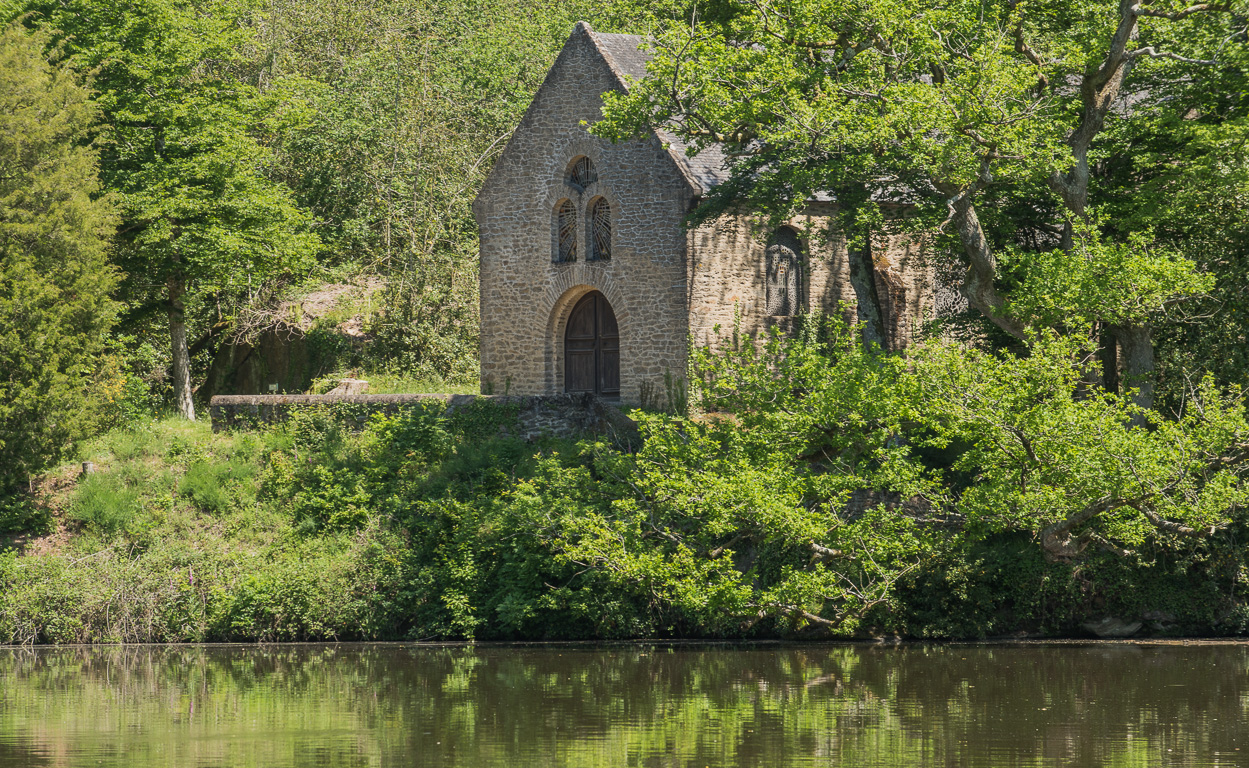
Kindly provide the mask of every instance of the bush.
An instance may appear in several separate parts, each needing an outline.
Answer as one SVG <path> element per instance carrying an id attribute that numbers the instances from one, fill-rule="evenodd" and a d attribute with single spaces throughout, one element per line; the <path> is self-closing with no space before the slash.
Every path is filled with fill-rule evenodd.
<path id="1" fill-rule="evenodd" d="M 65 506 L 93 535 L 78 538 L 75 554 L 0 560 L 0 641 L 91 641 L 405 639 L 604 639 L 650 637 L 858 636 L 877 633 L 945 639 L 1016 633 L 1081 634 L 1081 623 L 1107 616 L 1144 621 L 1152 634 L 1244 633 L 1249 515 L 1240 506 L 1224 510 L 1230 523 L 1212 535 L 1183 536 L 1129 526 L 1135 509 L 1091 521 L 1104 535 L 1071 559 L 1047 557 L 1027 519 L 974 519 L 958 501 L 987 487 L 984 468 L 1000 458 L 969 429 L 947 442 L 937 440 L 950 425 L 924 423 L 939 409 L 918 412 L 905 404 L 916 388 L 884 386 L 931 362 L 919 351 L 903 366 L 848 350 L 836 360 L 808 347 L 781 364 L 735 367 L 701 390 L 719 396 L 757 396 L 756 406 L 724 419 L 635 413 L 644 442 L 635 454 L 595 440 L 526 442 L 499 433 L 498 422 L 515 415 L 493 403 L 444 417 L 440 403 L 362 422 L 358 409 L 330 408 L 298 414 L 285 424 L 252 433 L 213 434 L 207 427 L 174 420 L 105 435 L 91 444 L 102 471 L 81 481 Z M 754 392 L 729 392 L 746 375 Z M 1129 438 L 1154 441 L 1162 430 Z M 1118 550 L 1131 534 L 1132 552 Z"/>
<path id="2" fill-rule="evenodd" d="M 96 472 L 85 477 L 80 483 L 69 510 L 69 517 L 96 532 L 107 535 L 116 534 L 129 528 L 144 511 L 141 490 L 131 484 L 119 473 Z"/>
<path id="3" fill-rule="evenodd" d="M 7 495 L 0 495 L 0 535 L 25 533 L 38 535 L 50 532 L 55 526 L 48 506 L 25 494 L 19 492 Z"/>
<path id="4" fill-rule="evenodd" d="M 258 467 L 245 456 L 235 455 L 221 462 L 202 460 L 196 461 L 190 465 L 179 483 L 179 493 L 190 500 L 199 508 L 206 512 L 220 514 L 239 504 L 244 503 L 252 497 L 250 484 L 258 473 Z"/>

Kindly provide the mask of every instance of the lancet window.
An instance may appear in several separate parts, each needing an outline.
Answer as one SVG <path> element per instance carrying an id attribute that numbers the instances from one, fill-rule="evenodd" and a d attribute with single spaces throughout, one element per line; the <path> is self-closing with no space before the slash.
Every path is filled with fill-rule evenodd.
<path id="1" fill-rule="evenodd" d="M 559 262 L 568 262 L 575 261 L 577 256 L 577 217 L 576 208 L 570 200 L 564 199 L 557 205 L 555 214 L 556 234 L 557 243 L 554 261 Z"/>
<path id="2" fill-rule="evenodd" d="M 589 211 L 589 220 L 591 227 L 591 258 L 595 260 L 610 260 L 612 252 L 612 228 L 610 204 L 605 198 L 599 197 L 592 202 Z"/>

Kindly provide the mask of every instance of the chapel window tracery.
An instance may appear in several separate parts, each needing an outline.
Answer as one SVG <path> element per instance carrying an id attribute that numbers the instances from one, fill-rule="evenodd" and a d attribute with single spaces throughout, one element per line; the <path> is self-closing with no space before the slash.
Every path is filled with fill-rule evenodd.
<path id="1" fill-rule="evenodd" d="M 605 198 L 600 197 L 591 203 L 589 211 L 589 220 L 592 232 L 591 237 L 591 260 L 611 260 L 612 250 L 612 234 L 611 211 L 610 205 Z"/>
<path id="2" fill-rule="evenodd" d="M 592 162 L 588 157 L 583 156 L 574 161 L 569 174 L 569 181 L 584 190 L 591 184 L 595 183 L 598 179 L 597 172 Z"/>
<path id="3" fill-rule="evenodd" d="M 772 316 L 790 316 L 798 314 L 801 310 L 800 294 L 801 278 L 801 244 L 795 232 L 788 227 L 782 227 L 775 232 L 769 242 L 766 252 L 766 314 Z"/>
<path id="4" fill-rule="evenodd" d="M 576 260 L 577 252 L 577 216 L 575 207 L 570 200 L 566 199 L 557 204 L 556 213 L 557 244 L 554 262 L 571 262 Z"/>

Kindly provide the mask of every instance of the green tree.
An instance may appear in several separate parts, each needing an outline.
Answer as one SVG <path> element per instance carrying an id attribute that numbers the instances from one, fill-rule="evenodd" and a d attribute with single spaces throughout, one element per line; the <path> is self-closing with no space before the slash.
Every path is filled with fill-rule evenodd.
<path id="1" fill-rule="evenodd" d="M 1155 366 L 1151 335 L 1169 305 L 1210 288 L 1210 280 L 1146 228 L 1124 231 L 1108 224 L 1095 180 L 1105 162 L 1111 132 L 1120 138 L 1137 117 L 1174 108 L 1177 89 L 1187 94 L 1185 118 L 1217 115 L 1213 102 L 1224 95 L 1188 85 L 1209 80 L 1202 72 L 1246 67 L 1245 5 L 1243 0 L 1198 4 L 1089 0 L 894 3 L 890 0 L 763 0 L 713 0 L 657 37 L 648 77 L 625 95 L 609 96 L 599 134 L 620 138 L 661 123 L 700 147 L 721 142 L 733 159 L 733 178 L 714 193 L 704 215 L 744 203 L 780 217 L 818 191 L 834 191 L 842 203 L 846 231 L 854 234 L 881 221 L 878 201 L 907 204 L 926 224 L 949 229 L 964 270 L 960 288 L 969 303 L 1002 331 L 1024 342 L 1037 328 L 1052 327 L 1089 334 L 1113 333 L 1127 380 L 1143 405 L 1152 403 Z"/>
<path id="2" fill-rule="evenodd" d="M 16 484 L 61 458 L 74 441 L 90 432 L 96 410 L 90 390 L 96 359 L 116 313 L 109 296 L 116 283 L 116 272 L 108 262 L 108 244 L 116 223 L 112 201 L 100 196 L 96 153 L 82 144 L 98 116 L 88 88 L 73 71 L 46 58 L 47 38 L 13 25 L 0 32 L 0 493 L 11 490 Z"/>
<path id="3" fill-rule="evenodd" d="M 185 311 L 187 294 L 235 287 L 307 264 L 316 251 L 318 239 L 308 231 L 309 220 L 284 186 L 268 179 L 264 172 L 269 152 L 262 141 L 272 103 L 239 77 L 241 45 L 250 37 L 243 23 L 246 9 L 224 2 L 184 2 L 180 0 L 129 2 L 28 0 L 18 9 L 29 21 L 52 32 L 74 66 L 93 73 L 104 124 L 100 138 L 102 182 L 119 200 L 123 219 L 117 235 L 117 258 L 127 274 L 125 294 L 143 309 L 162 308 L 168 317 L 175 406 L 185 417 L 194 419 Z"/>
<path id="4" fill-rule="evenodd" d="M 735 412 L 742 428 L 801 471 L 816 474 L 828 493 L 857 490 L 891 493 L 912 507 L 912 515 L 954 526 L 973 538 L 999 532 L 1021 531 L 1033 534 L 1051 557 L 1073 559 L 1092 543 L 1123 553 L 1156 537 L 1205 537 L 1225 527 L 1249 499 L 1249 428 L 1243 398 L 1203 384 L 1178 419 L 1166 420 L 1113 393 L 1081 394 L 1080 372 L 1069 363 L 1081 338 L 1036 337 L 1029 355 L 994 354 L 934 339 L 917 344 L 905 357 L 873 355 L 854 342 L 848 329 L 833 327 L 829 341 L 771 339 L 760 351 L 752 345 L 698 354 L 704 409 Z M 1151 429 L 1128 426 L 1144 419 Z"/>

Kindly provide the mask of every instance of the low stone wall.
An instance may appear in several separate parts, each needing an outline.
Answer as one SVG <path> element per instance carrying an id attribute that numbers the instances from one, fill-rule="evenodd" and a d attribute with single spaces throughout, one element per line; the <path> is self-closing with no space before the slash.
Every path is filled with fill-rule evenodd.
<path id="1" fill-rule="evenodd" d="M 632 442 L 637 432 L 636 424 L 615 407 L 590 394 L 567 394 L 543 396 L 496 396 L 455 394 L 327 395 L 245 395 L 215 396 L 210 400 L 209 411 L 214 431 L 241 429 L 283 421 L 295 411 L 307 408 L 342 406 L 362 426 L 373 413 L 394 414 L 412 407 L 425 407 L 432 402 L 442 403 L 448 416 L 460 409 L 482 401 L 514 407 L 517 413 L 514 425 L 501 427 L 501 431 L 531 441 L 541 436 L 570 437 L 590 434 L 609 435 L 624 442 Z"/>

